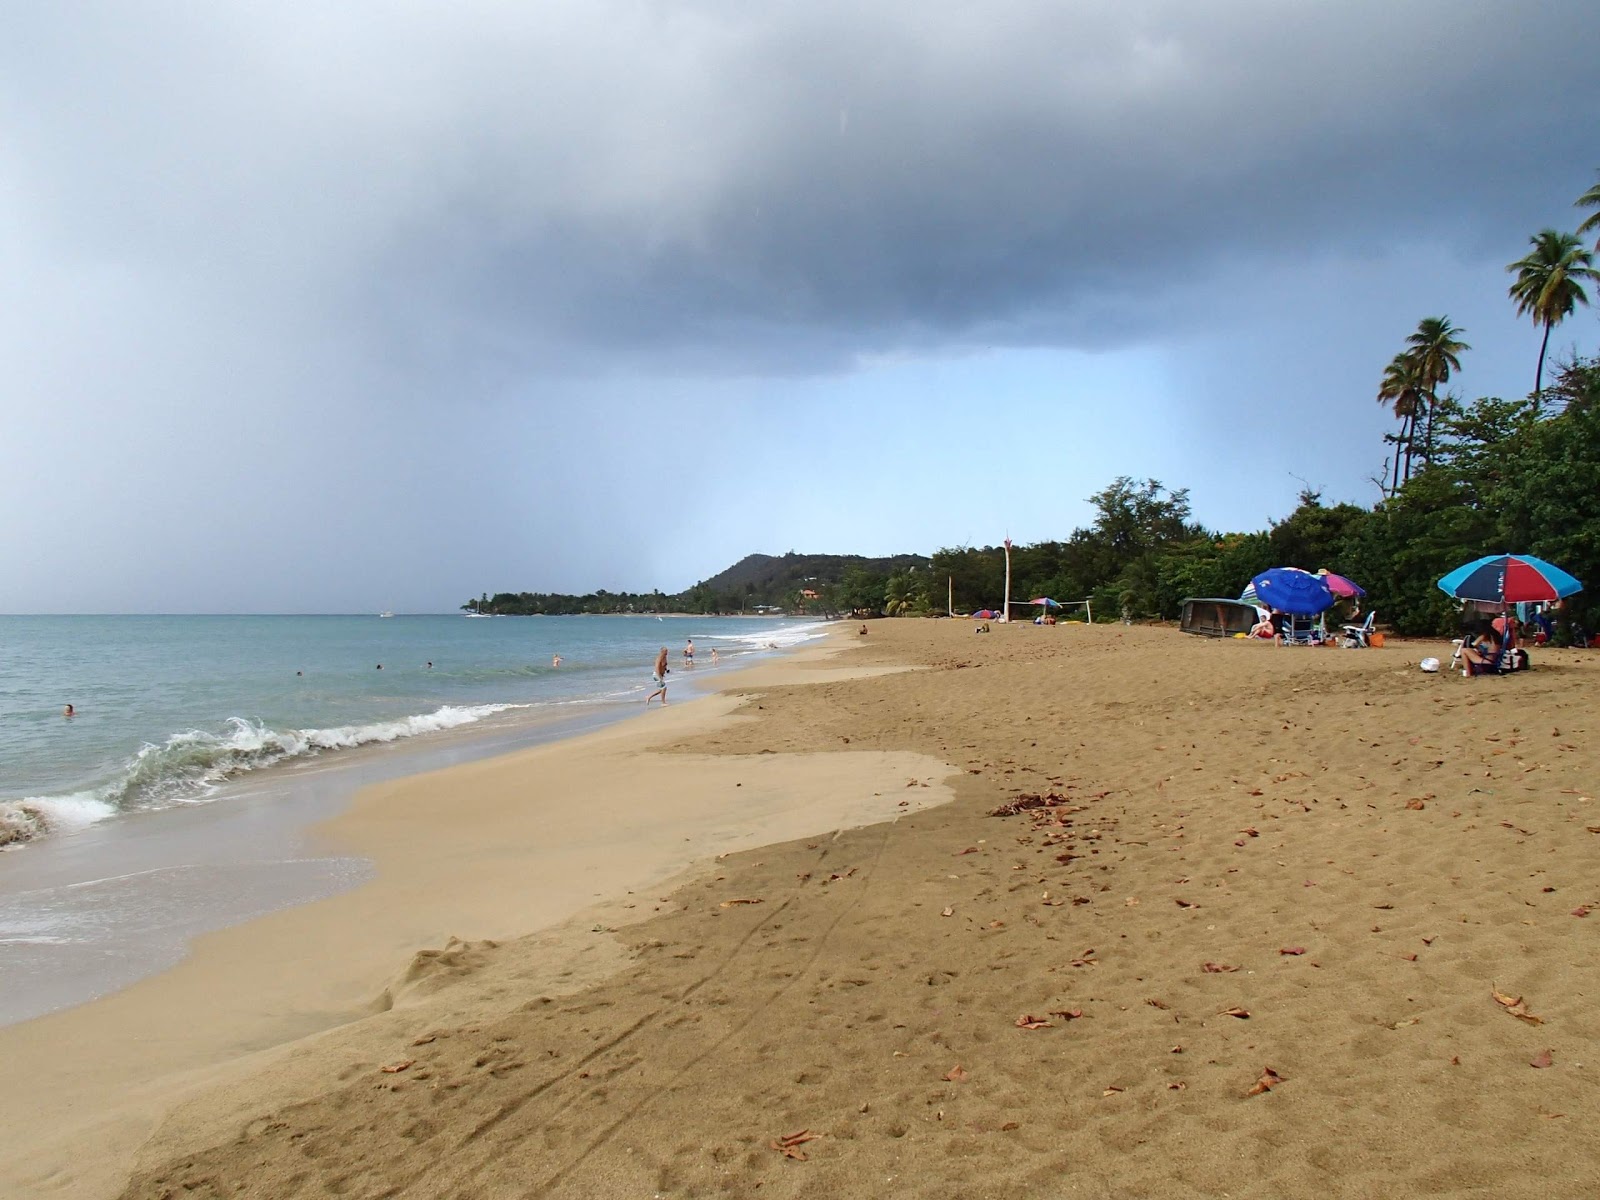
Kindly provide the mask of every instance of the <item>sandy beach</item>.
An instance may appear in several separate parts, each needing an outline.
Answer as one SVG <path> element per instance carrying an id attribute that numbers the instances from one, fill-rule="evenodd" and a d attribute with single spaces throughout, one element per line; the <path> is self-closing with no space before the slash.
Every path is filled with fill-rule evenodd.
<path id="1" fill-rule="evenodd" d="M 730 678 L 728 691 L 583 737 L 373 788 L 319 834 L 332 852 L 370 856 L 378 874 L 367 887 L 202 938 L 185 964 L 102 1001 L 0 1031 L 0 1195 L 73 1197 L 1198 1196 L 1236 1197 L 1591 1196 L 1598 1190 L 1600 845 L 1599 659 L 1583 652 L 1535 651 L 1536 670 L 1504 679 L 1422 674 L 1416 662 L 1449 646 L 1391 641 L 1383 650 L 1288 649 L 1185 637 L 1167 628 L 996 626 L 982 637 L 963 621 L 877 621 L 864 639 L 843 628 L 828 648 Z"/>

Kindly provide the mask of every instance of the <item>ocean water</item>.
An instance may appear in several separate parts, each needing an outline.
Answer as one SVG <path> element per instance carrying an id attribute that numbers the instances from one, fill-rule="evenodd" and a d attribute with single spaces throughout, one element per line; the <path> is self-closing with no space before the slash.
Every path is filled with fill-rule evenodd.
<path id="1" fill-rule="evenodd" d="M 359 885 L 372 869 L 365 860 L 325 856 L 307 841 L 308 828 L 341 809 L 362 786 L 568 735 L 639 710 L 658 648 L 670 649 L 674 700 L 749 659 L 823 636 L 823 624 L 802 620 L 590 617 L 586 618 L 330 617 L 0 617 L 0 1010 L 0 1025 L 21 1021 L 106 994 L 180 961 L 196 935 Z M 697 645 L 696 666 L 685 670 L 681 652 L 688 637 Z"/>
<path id="2" fill-rule="evenodd" d="M 114 820 L 123 814 L 216 801 L 244 773 L 290 761 L 491 722 L 510 722 L 634 701 L 646 694 L 652 659 L 664 644 L 682 680 L 681 647 L 692 637 L 698 651 L 696 673 L 706 675 L 713 647 L 725 665 L 822 635 L 820 623 L 801 620 L 735 618 L 373 616 L 0 616 L 0 845 L 16 845 Z"/>

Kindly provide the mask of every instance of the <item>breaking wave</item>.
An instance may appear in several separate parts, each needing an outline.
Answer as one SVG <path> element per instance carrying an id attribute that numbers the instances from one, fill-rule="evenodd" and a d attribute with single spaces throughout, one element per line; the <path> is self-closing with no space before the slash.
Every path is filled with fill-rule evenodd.
<path id="1" fill-rule="evenodd" d="M 224 782 L 245 772 L 320 753 L 394 741 L 471 724 L 505 711 L 529 706 L 516 704 L 491 704 L 471 706 L 444 706 L 431 713 L 368 724 L 316 729 L 279 731 L 243 718 L 231 718 L 226 733 L 192 730 L 171 735 L 162 745 L 144 744 L 113 781 L 97 789 L 0 802 L 0 847 L 25 842 L 45 834 L 77 831 L 119 813 L 210 801 Z"/>

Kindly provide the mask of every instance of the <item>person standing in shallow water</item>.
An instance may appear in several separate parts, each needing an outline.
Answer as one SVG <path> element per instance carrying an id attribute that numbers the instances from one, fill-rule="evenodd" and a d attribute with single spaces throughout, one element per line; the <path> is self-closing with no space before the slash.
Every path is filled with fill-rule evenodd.
<path id="1" fill-rule="evenodd" d="M 665 677 L 669 673 L 667 648 L 662 646 L 656 658 L 652 678 L 654 689 L 646 698 L 646 706 L 658 695 L 661 699 L 664 706 L 667 701 L 666 696 L 667 681 Z"/>

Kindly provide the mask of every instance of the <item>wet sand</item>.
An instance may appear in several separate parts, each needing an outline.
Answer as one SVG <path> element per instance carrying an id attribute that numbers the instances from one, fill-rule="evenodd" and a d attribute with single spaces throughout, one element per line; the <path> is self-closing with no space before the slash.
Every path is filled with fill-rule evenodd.
<path id="1" fill-rule="evenodd" d="M 408 1196 L 1593 1196 L 1599 1176 L 1600 1062 L 1593 1061 L 1600 976 L 1598 657 L 1536 650 L 1534 672 L 1502 679 L 1421 674 L 1416 660 L 1449 647 L 1403 643 L 1361 652 L 1211 642 L 1160 629 L 1008 626 L 975 638 L 967 622 L 877 622 L 838 659 L 746 676 L 738 691 L 569 743 L 374 788 L 329 835 L 377 861 L 378 880 L 356 892 L 213 936 L 186 965 L 109 1000 L 0 1033 L 10 1080 L 0 1120 L 26 1140 L 0 1149 L 0 1191 L 13 1195 Z M 68 1157 L 45 1134 L 61 1118 L 79 1122 L 78 1154 Z"/>

